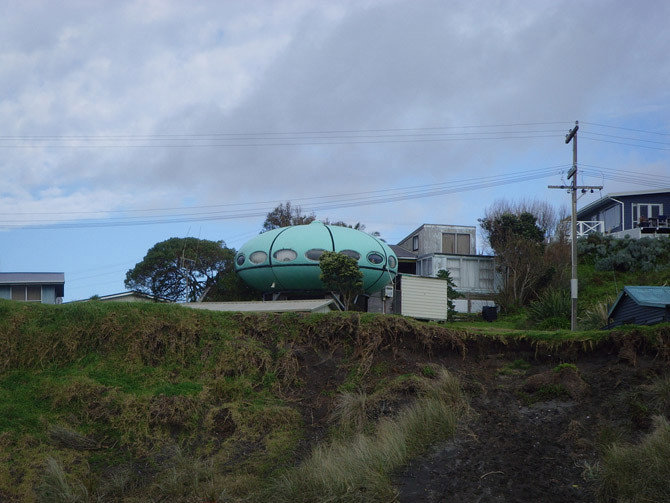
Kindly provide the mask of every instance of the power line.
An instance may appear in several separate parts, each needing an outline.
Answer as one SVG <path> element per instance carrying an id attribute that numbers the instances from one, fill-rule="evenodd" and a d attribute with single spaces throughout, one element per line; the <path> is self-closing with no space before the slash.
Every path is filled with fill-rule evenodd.
<path id="1" fill-rule="evenodd" d="M 666 151 L 670 150 L 670 148 L 658 147 L 651 146 L 647 145 L 642 145 L 616 141 L 612 140 L 608 140 L 582 135 L 582 138 L 594 141 L 609 143 L 640 148 L 650 149 L 657 150 Z"/>
<path id="2" fill-rule="evenodd" d="M 585 125 L 590 125 L 614 129 L 624 130 L 649 134 L 661 135 L 666 136 L 670 136 L 670 133 L 666 132 L 646 130 L 630 128 L 626 127 L 616 126 L 605 124 L 600 123 L 582 122 L 582 125 L 587 124 Z"/>
<path id="3" fill-rule="evenodd" d="M 438 126 L 415 128 L 354 129 L 291 131 L 285 132 L 277 131 L 255 132 L 227 132 L 193 133 L 151 134 L 105 135 L 20 135 L 12 136 L 8 135 L 0 136 L 0 140 L 15 139 L 115 139 L 146 138 L 170 138 L 213 137 L 230 136 L 234 137 L 243 136 L 272 136 L 276 135 L 339 134 L 364 133 L 378 133 L 424 131 L 463 129 L 486 129 L 504 127 L 537 126 L 566 125 L 567 121 L 555 122 L 537 122 L 479 125 L 447 126 Z"/>
<path id="4" fill-rule="evenodd" d="M 652 140 L 648 140 L 640 138 L 620 136 L 616 135 L 610 135 L 602 133 L 588 132 L 588 134 L 604 137 L 611 138 L 642 142 L 663 145 L 670 145 L 670 142 L 664 142 Z"/>
<path id="5" fill-rule="evenodd" d="M 369 140 L 354 138 L 350 140 L 338 140 L 332 141 L 328 138 L 323 138 L 330 141 L 304 141 L 293 139 L 260 143 L 256 142 L 244 143 L 190 143 L 168 144 L 78 144 L 74 145 L 56 144 L 0 145 L 0 149 L 33 149 L 37 148 L 46 149 L 84 149 L 89 148 L 103 149 L 126 148 L 148 149 L 153 148 L 187 149 L 198 148 L 226 148 L 273 147 L 347 145 L 396 144 L 413 143 L 426 143 L 463 141 L 512 140 L 546 138 L 556 138 L 557 134 L 534 134 L 530 135 L 513 133 L 505 136 L 495 136 L 424 138 L 395 139 L 381 136 L 377 139 Z"/>
<path id="6" fill-rule="evenodd" d="M 334 209 L 387 203 L 419 198 L 424 198 L 497 186 L 543 178 L 557 174 L 566 169 L 566 164 L 535 170 L 531 170 L 505 175 L 495 175 L 466 180 L 439 183 L 408 190 L 404 188 L 395 189 L 396 193 L 384 194 L 364 193 L 356 197 L 349 197 L 303 206 L 303 211 L 312 212 Z M 24 228 L 28 226 L 39 229 L 56 228 L 60 229 L 146 225 L 165 223 L 178 223 L 246 218 L 264 216 L 268 213 L 266 207 L 234 212 L 229 211 L 205 212 L 177 215 L 166 215 L 158 218 L 134 217 L 111 218 L 69 223 L 53 219 L 0 221 L 0 227 L 9 228 Z"/>

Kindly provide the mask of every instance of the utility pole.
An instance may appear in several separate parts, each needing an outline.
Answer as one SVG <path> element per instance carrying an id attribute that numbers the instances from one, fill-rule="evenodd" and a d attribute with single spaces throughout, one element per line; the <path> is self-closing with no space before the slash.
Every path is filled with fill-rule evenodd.
<path id="1" fill-rule="evenodd" d="M 571 320 L 571 331 L 576 331 L 577 313 L 578 287 L 577 270 L 577 222 L 576 218 L 577 212 L 577 190 L 581 188 L 584 192 L 588 189 L 602 189 L 602 186 L 577 186 L 577 132 L 579 129 L 578 121 L 575 121 L 575 127 L 566 134 L 565 144 L 572 142 L 573 146 L 573 161 L 572 168 L 569 170 L 567 178 L 572 180 L 571 185 L 553 186 L 547 188 L 568 189 L 571 193 L 572 204 L 571 219 Z"/>

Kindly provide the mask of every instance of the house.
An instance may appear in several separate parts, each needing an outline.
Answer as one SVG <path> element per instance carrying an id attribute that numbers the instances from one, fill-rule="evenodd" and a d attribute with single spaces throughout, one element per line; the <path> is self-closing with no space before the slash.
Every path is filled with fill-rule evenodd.
<path id="1" fill-rule="evenodd" d="M 46 304 L 60 304 L 64 295 L 64 273 L 60 272 L 0 272 L 0 299 L 4 299 L 31 302 L 38 302 Z"/>
<path id="2" fill-rule="evenodd" d="M 657 323 L 670 321 L 670 286 L 625 286 L 612 306 L 608 314 L 609 323 L 606 328 L 610 328 L 624 324 L 650 325 Z"/>
<path id="3" fill-rule="evenodd" d="M 494 304 L 491 299 L 502 285 L 501 275 L 496 270 L 494 256 L 476 255 L 476 227 L 440 224 L 423 224 L 408 235 L 396 245 L 390 245 L 398 260 L 398 276 L 395 282 L 395 291 L 391 292 L 392 296 L 387 292 L 371 296 L 368 303 L 368 311 L 403 313 L 403 279 L 411 275 L 435 279 L 441 269 L 448 270 L 458 292 L 464 297 L 454 300 L 456 310 L 460 312 L 481 312 L 482 306 Z M 404 292 L 405 300 L 409 294 Z"/>
<path id="4" fill-rule="evenodd" d="M 594 232 L 613 235 L 617 237 L 629 236 L 638 239 L 644 235 L 665 235 L 670 234 L 670 189 L 651 191 L 629 192 L 612 193 L 589 204 L 577 212 L 577 237 Z"/>
<path id="5" fill-rule="evenodd" d="M 448 270 L 455 284 L 455 289 L 467 298 L 485 298 L 494 294 L 498 291 L 501 285 L 501 279 L 495 268 L 494 256 L 476 255 L 476 226 L 445 225 L 439 224 L 423 224 L 398 243 L 398 247 L 410 251 L 416 255 L 415 275 L 427 277 L 437 277 L 439 270 Z"/>

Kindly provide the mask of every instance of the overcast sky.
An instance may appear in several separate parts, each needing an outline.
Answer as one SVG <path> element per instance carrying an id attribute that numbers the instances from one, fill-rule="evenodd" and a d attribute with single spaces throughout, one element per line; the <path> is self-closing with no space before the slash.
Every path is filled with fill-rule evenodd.
<path id="1" fill-rule="evenodd" d="M 631 1 L 205 1 L 0 2 L 0 271 L 65 271 L 67 301 L 123 291 L 125 274 L 156 242 L 176 236 L 222 240 L 236 249 L 260 231 L 265 214 L 281 201 L 291 200 L 319 217 L 362 223 L 395 244 L 423 223 L 474 225 L 495 200 L 541 199 L 558 207 L 569 205 L 569 194 L 546 186 L 563 184 L 572 160 L 572 147 L 564 143 L 565 135 L 579 119 L 578 150 L 581 184 L 604 185 L 603 193 L 670 188 L 670 2 L 662 0 Z M 580 207 L 600 196 L 598 192 L 582 197 Z"/>

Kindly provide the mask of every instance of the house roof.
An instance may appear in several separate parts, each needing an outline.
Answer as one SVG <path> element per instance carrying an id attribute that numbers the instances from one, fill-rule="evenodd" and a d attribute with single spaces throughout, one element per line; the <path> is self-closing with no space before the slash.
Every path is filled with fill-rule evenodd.
<path id="1" fill-rule="evenodd" d="M 670 305 L 670 286 L 624 286 L 623 292 L 621 292 L 609 311 L 608 316 L 611 316 L 614 310 L 625 294 L 639 305 L 643 306 L 664 308 Z"/>
<path id="2" fill-rule="evenodd" d="M 65 284 L 64 273 L 48 272 L 0 272 L 0 284 Z"/>
<path id="3" fill-rule="evenodd" d="M 305 300 L 254 301 L 242 302 L 196 302 L 180 304 L 183 306 L 192 308 L 219 311 L 263 312 L 313 312 L 325 307 L 330 307 L 331 310 L 339 310 L 336 303 L 333 299 L 309 299 Z"/>
<path id="4" fill-rule="evenodd" d="M 417 254 L 402 247 L 397 245 L 389 245 L 392 250 L 395 254 L 398 260 L 417 260 Z"/>
<path id="5" fill-rule="evenodd" d="M 577 212 L 578 216 L 586 212 L 589 212 L 604 205 L 617 198 L 622 197 L 642 195 L 653 194 L 670 193 L 670 188 L 663 189 L 646 191 L 635 191 L 611 193 L 605 195 L 605 196 L 590 203 Z"/>

